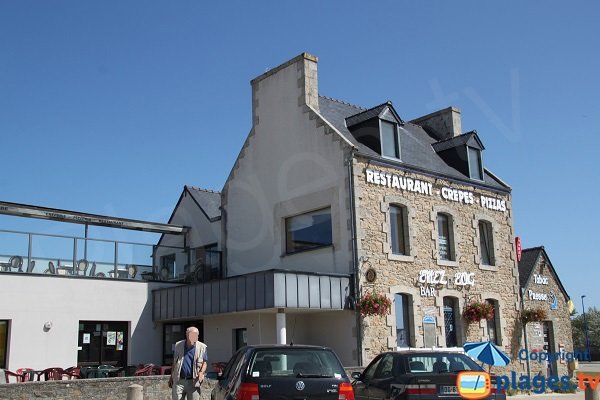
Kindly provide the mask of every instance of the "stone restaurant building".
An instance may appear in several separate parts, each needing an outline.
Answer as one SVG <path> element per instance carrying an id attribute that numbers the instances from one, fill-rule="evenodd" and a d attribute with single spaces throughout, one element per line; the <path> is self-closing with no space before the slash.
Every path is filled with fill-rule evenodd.
<path id="1" fill-rule="evenodd" d="M 556 271 L 544 247 L 540 246 L 523 250 L 521 259 L 518 264 L 520 284 L 523 295 L 523 309 L 528 310 L 543 310 L 546 316 L 543 320 L 530 322 L 526 324 L 528 346 L 527 353 L 522 353 L 520 359 L 529 358 L 530 371 L 532 375 L 542 374 L 546 376 L 553 375 L 563 376 L 569 374 L 569 358 L 578 354 L 574 353 L 570 315 L 574 308 L 573 304 Z M 542 360 L 535 354 L 540 352 L 565 355 L 561 357 L 554 357 L 550 360 Z"/>
<path id="2" fill-rule="evenodd" d="M 466 341 L 494 340 L 504 351 L 516 356 L 521 337 L 516 324 L 520 304 L 510 187 L 485 167 L 484 144 L 476 131 L 462 133 L 460 110 L 452 107 L 409 121 L 404 119 L 389 101 L 367 109 L 318 94 L 317 57 L 304 53 L 252 80 L 252 128 L 220 195 L 219 214 L 220 234 L 198 242 L 209 243 L 223 252 L 224 283 L 202 283 L 179 293 L 169 289 L 154 291 L 154 320 L 160 323 L 202 318 L 205 341 L 222 345 L 224 357 L 237 349 L 235 337 L 242 332 L 252 343 L 273 339 L 333 346 L 345 365 L 364 365 L 381 351 L 407 347 L 460 347 Z M 361 294 L 383 293 L 394 303 L 389 317 L 362 316 L 355 310 Z M 461 317 L 464 306 L 476 302 L 491 302 L 496 310 L 494 319 L 468 323 Z M 192 312 L 168 306 L 194 295 L 214 304 Z M 175 209 L 173 223 L 184 223 L 190 212 Z M 261 274 L 275 274 L 265 281 Z"/>

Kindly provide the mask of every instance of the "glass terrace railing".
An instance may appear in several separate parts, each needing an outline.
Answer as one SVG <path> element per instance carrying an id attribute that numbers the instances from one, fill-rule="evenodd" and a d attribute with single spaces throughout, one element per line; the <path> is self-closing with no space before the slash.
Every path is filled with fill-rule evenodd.
<path id="1" fill-rule="evenodd" d="M 116 241 L 14 231 L 0 230 L 0 271 L 5 272 L 58 275 L 138 280 L 175 280 L 186 281 L 190 264 L 189 249 L 171 246 L 159 246 L 148 244 Z M 220 266 L 220 253 L 217 260 Z"/>

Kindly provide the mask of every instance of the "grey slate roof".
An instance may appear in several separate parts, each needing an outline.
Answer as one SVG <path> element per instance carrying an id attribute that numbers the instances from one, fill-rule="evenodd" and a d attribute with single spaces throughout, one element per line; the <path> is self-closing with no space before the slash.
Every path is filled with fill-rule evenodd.
<path id="1" fill-rule="evenodd" d="M 399 164 L 429 172 L 435 175 L 441 175 L 471 182 L 470 178 L 447 164 L 436 152 L 433 147 L 437 140 L 429 135 L 422 127 L 406 121 L 400 128 L 401 158 Z M 319 104 L 320 114 L 363 154 L 371 157 L 378 158 L 388 163 L 390 159 L 385 159 L 371 149 L 357 141 L 346 126 L 346 118 L 366 111 L 366 109 L 324 96 L 319 96 Z M 484 184 L 491 188 L 503 191 L 511 190 L 509 187 L 491 174 L 484 170 Z"/>
<path id="2" fill-rule="evenodd" d="M 484 150 L 484 147 L 477 135 L 475 130 L 461 135 L 437 142 L 432 145 L 436 152 L 440 152 L 445 150 L 463 145 L 468 144 L 476 145 L 480 150 Z"/>
<path id="3" fill-rule="evenodd" d="M 519 279 L 520 287 L 524 288 L 534 268 L 539 257 L 543 250 L 542 246 L 536 247 L 527 249 L 523 249 L 521 253 L 521 260 L 518 264 L 519 274 Z"/>
<path id="4" fill-rule="evenodd" d="M 521 255 L 521 260 L 518 264 L 519 274 L 519 283 L 521 288 L 525 287 L 540 257 L 544 258 L 549 272 L 553 276 L 566 299 L 570 298 L 560 279 L 545 250 L 544 246 L 539 246 L 533 248 L 523 249 Z"/>
<path id="5" fill-rule="evenodd" d="M 184 186 L 188 191 L 194 200 L 197 204 L 204 212 L 211 221 L 220 217 L 221 217 L 221 213 L 220 209 L 221 203 L 221 193 L 203 189 L 197 187 L 191 186 Z"/>

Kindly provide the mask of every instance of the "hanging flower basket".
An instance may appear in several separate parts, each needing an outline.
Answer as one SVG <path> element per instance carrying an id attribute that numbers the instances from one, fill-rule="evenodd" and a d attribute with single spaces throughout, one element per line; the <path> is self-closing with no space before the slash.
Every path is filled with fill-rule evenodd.
<path id="1" fill-rule="evenodd" d="M 382 294 L 368 293 L 368 292 L 359 298 L 358 305 L 359 313 L 363 316 L 369 316 L 373 315 L 382 316 L 389 314 L 391 308 L 392 302 L 386 295 Z"/>
<path id="2" fill-rule="evenodd" d="M 527 324 L 529 322 L 537 322 L 544 321 L 547 317 L 546 310 L 542 309 L 525 309 L 521 311 L 521 313 L 520 317 L 523 324 Z"/>
<path id="3" fill-rule="evenodd" d="M 463 313 L 463 317 L 470 323 L 478 322 L 483 319 L 490 320 L 494 319 L 494 306 L 491 304 L 483 302 L 474 302 L 465 306 Z"/>

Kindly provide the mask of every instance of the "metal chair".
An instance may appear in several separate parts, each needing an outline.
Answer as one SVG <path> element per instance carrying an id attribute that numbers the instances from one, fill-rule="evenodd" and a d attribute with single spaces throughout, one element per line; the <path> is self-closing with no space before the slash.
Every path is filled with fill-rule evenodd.
<path id="1" fill-rule="evenodd" d="M 26 273 L 32 273 L 35 266 L 35 260 L 31 260 L 33 261 L 30 261 L 27 268 Z"/>
<path id="2" fill-rule="evenodd" d="M 96 277 L 105 277 L 105 274 L 102 272 L 100 272 L 96 274 L 96 264 L 95 261 L 92 265 L 89 275 L 89 276 Z"/>
<path id="3" fill-rule="evenodd" d="M 130 279 L 135 279 L 135 277 L 137 273 L 137 266 L 133 264 L 129 264 L 127 267 L 129 278 Z"/>
<path id="4" fill-rule="evenodd" d="M 56 275 L 57 273 L 57 271 L 52 261 L 49 261 L 48 264 L 48 268 L 45 272 L 45 274 L 49 274 Z"/>
<path id="5" fill-rule="evenodd" d="M 85 275 L 88 267 L 88 263 L 87 260 L 83 259 L 82 259 L 77 262 L 77 267 L 75 271 L 75 274 L 80 275 Z"/>

